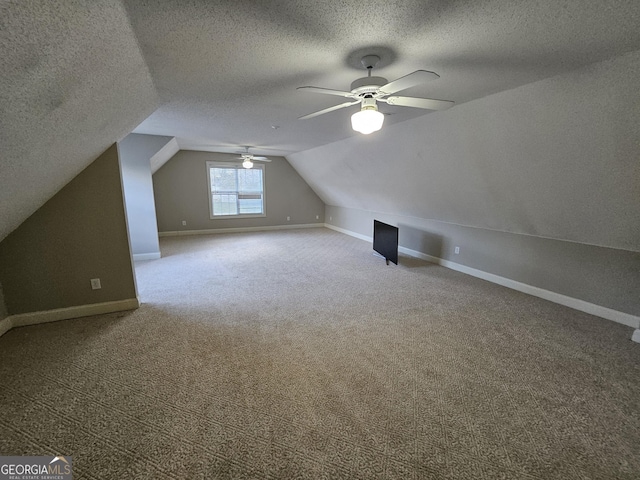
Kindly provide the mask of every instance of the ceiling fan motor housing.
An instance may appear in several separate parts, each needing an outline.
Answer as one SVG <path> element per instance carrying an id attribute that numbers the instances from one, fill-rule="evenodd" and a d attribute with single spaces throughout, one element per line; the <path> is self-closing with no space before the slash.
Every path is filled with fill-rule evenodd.
<path id="1" fill-rule="evenodd" d="M 389 82 L 386 78 L 373 76 L 356 79 L 351 85 L 351 92 L 357 94 L 369 93 L 377 91 L 381 86 L 385 85 Z"/>

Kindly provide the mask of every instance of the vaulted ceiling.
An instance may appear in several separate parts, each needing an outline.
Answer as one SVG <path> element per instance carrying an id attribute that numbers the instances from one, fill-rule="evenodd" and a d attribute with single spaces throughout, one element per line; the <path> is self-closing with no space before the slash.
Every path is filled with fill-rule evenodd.
<path id="1" fill-rule="evenodd" d="M 366 74 L 358 60 L 370 52 L 382 57 L 377 74 L 392 80 L 419 69 L 437 72 L 441 78 L 403 92 L 407 95 L 452 100 L 460 104 L 640 49 L 640 3 L 636 0 L 545 0 L 525 2 L 506 0 L 441 1 L 390 1 L 242 0 L 162 0 L 151 2 L 132 0 L 25 0 L 0 3 L 0 240 L 108 147 L 131 132 L 173 136 L 181 148 L 231 152 L 241 145 L 252 146 L 257 154 L 291 155 L 355 135 L 348 124 L 355 107 L 300 122 L 297 117 L 341 102 L 341 98 L 296 91 L 297 86 L 311 85 L 347 91 L 352 81 Z M 432 113 L 424 110 L 383 105 L 387 126 Z"/>

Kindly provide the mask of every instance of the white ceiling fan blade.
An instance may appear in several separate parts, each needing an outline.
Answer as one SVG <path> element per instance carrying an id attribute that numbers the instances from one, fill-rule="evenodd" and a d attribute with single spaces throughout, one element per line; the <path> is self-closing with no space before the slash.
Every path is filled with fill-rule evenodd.
<path id="1" fill-rule="evenodd" d="M 395 105 L 426 109 L 435 110 L 444 110 L 454 106 L 455 102 L 451 101 L 422 98 L 395 96 L 383 98 L 376 99 L 391 105 Z"/>
<path id="2" fill-rule="evenodd" d="M 310 86 L 304 86 L 302 87 L 298 87 L 297 90 L 302 90 L 317 93 L 333 95 L 341 96 L 349 98 L 354 98 L 357 96 L 350 92 L 336 90 Z"/>
<path id="3" fill-rule="evenodd" d="M 318 111 L 298 118 L 301 119 L 307 119 L 311 118 L 340 109 L 353 105 L 360 103 L 360 99 L 352 102 L 347 102 Z"/>
<path id="4" fill-rule="evenodd" d="M 391 94 L 420 84 L 432 80 L 439 78 L 439 75 L 433 72 L 422 70 L 418 70 L 388 83 L 380 88 L 380 92 L 387 94 Z"/>
<path id="5" fill-rule="evenodd" d="M 238 157 L 234 157 L 235 159 L 240 160 L 258 161 L 267 162 L 271 162 L 271 160 L 266 157 L 262 156 L 254 156 L 251 154 L 242 154 L 244 155 Z"/>

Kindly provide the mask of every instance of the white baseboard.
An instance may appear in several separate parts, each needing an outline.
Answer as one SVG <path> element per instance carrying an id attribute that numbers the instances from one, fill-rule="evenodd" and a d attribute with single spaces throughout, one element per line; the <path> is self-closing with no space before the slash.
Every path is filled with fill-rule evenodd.
<path id="1" fill-rule="evenodd" d="M 313 224 L 303 224 L 281 225 L 254 227 L 223 228 L 217 229 L 193 230 L 159 232 L 159 237 L 179 236 L 196 235 L 201 235 L 225 233 L 236 233 L 262 231 L 283 230 L 293 229 L 310 228 L 323 228 L 325 225 L 321 223 L 315 223 Z"/>
<path id="2" fill-rule="evenodd" d="M 135 297 L 130 299 L 76 306 L 44 311 L 32 312 L 8 316 L 0 322 L 0 336 L 12 328 L 51 322 L 82 317 L 136 309 L 140 306 L 139 300 Z"/>
<path id="3" fill-rule="evenodd" d="M 133 254 L 133 260 L 136 261 L 153 260 L 160 259 L 161 257 L 161 253 L 159 252 L 154 252 L 150 253 L 138 254 Z"/>
<path id="4" fill-rule="evenodd" d="M 330 224 L 324 224 L 325 227 L 339 232 L 365 241 L 372 242 L 372 237 L 359 234 L 355 232 L 344 229 L 341 228 Z"/>
<path id="5" fill-rule="evenodd" d="M 418 251 L 399 246 L 398 251 L 407 255 L 422 259 L 445 267 L 525 293 L 593 315 L 638 329 L 633 336 L 634 341 L 640 341 L 640 317 L 608 308 L 558 293 L 547 290 L 460 264 L 451 261 L 428 255 Z M 372 238 L 331 225 L 325 224 L 329 228 L 360 239 L 371 242 Z"/>
<path id="6" fill-rule="evenodd" d="M 584 312 L 593 315 L 617 322 L 635 328 L 640 328 L 640 317 L 618 311 L 558 293 L 520 282 L 450 261 L 427 255 L 421 253 L 404 247 L 399 247 L 399 251 L 408 255 L 420 258 L 475 277 L 479 278 L 528 294 Z"/>

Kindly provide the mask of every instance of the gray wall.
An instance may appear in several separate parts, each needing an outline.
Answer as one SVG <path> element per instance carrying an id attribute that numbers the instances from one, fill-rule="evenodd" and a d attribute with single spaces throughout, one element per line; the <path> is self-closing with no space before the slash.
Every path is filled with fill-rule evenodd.
<path id="1" fill-rule="evenodd" d="M 7 314 L 6 306 L 4 300 L 4 296 L 2 288 L 2 286 L 0 283 L 0 320 L 1 320 L 6 317 L 7 317 L 8 313 Z"/>
<path id="2" fill-rule="evenodd" d="M 136 255 L 160 255 L 159 243 L 150 159 L 170 141 L 172 137 L 135 134 L 130 134 L 118 144 L 121 164 L 126 209 L 132 253 Z"/>
<path id="3" fill-rule="evenodd" d="M 136 291 L 127 232 L 119 163 L 116 145 L 114 144 L 48 201 L 0 243 L 0 282 L 3 288 L 6 305 L 9 315 L 136 298 Z M 102 290 L 92 290 L 90 284 L 91 278 L 101 278 Z"/>
<path id="4" fill-rule="evenodd" d="M 640 290 L 640 253 L 525 235 L 508 233 L 444 223 L 436 221 L 332 206 L 327 206 L 326 219 L 328 224 L 372 238 L 373 218 L 399 227 L 399 245 L 412 250 L 557 293 L 632 315 L 640 316 L 640 302 L 637 297 Z M 454 246 L 460 246 L 459 254 L 454 253 Z"/>
<path id="5" fill-rule="evenodd" d="M 327 222 L 369 236 L 373 212 L 379 212 L 396 224 L 405 225 L 404 240 L 409 248 L 627 313 L 640 315 L 639 287 L 640 267 L 640 97 L 640 51 L 615 59 L 395 125 L 367 137 L 360 136 L 289 156 L 288 160 L 327 204 Z M 452 259 L 449 252 L 454 241 L 461 245 L 461 254 Z"/>
<path id="6" fill-rule="evenodd" d="M 269 157 L 273 161 L 265 164 L 265 195 L 266 217 L 248 218 L 210 219 L 208 180 L 206 168 L 206 161 L 231 161 L 236 155 L 206 152 L 180 151 L 154 174 L 153 179 L 159 232 L 232 228 L 261 227 L 287 225 L 324 223 L 324 204 L 320 199 L 283 157 Z M 186 226 L 181 225 L 182 220 L 187 222 Z"/>

